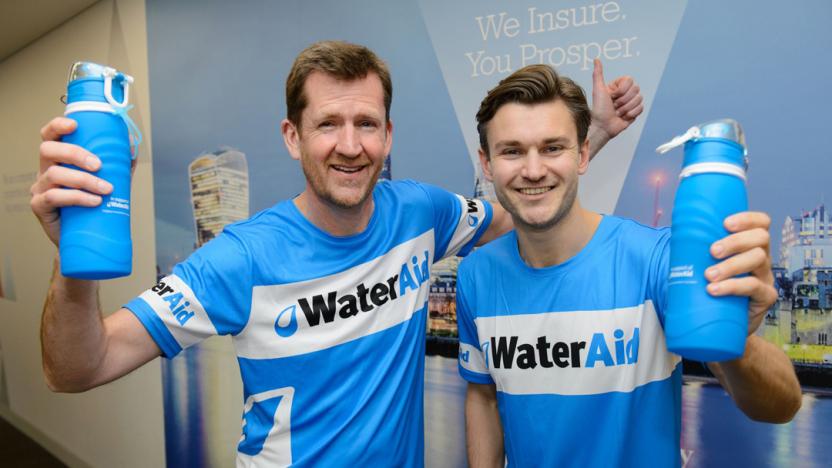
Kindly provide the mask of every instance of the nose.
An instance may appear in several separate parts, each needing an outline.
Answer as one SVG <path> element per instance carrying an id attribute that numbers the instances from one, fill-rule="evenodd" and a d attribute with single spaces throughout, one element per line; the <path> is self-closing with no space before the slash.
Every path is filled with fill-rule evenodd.
<path id="1" fill-rule="evenodd" d="M 346 157 L 353 158 L 358 156 L 361 154 L 362 148 L 358 129 L 353 125 L 349 124 L 343 126 L 339 131 L 338 137 L 335 149 L 336 152 Z"/>
<path id="2" fill-rule="evenodd" d="M 528 180 L 535 181 L 542 179 L 545 175 L 546 171 L 542 159 L 536 150 L 530 150 L 523 159 L 523 165 L 521 175 Z"/>

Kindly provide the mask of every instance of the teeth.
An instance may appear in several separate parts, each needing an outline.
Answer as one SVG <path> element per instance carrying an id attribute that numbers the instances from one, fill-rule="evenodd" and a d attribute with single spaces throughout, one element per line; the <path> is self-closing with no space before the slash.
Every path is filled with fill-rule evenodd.
<path id="1" fill-rule="evenodd" d="M 547 192 L 552 188 L 550 187 L 541 187 L 537 188 L 523 188 L 519 189 L 520 192 L 524 194 L 531 195 L 535 195 Z"/>
<path id="2" fill-rule="evenodd" d="M 337 166 L 333 166 L 335 169 L 340 171 L 349 173 L 353 173 L 357 172 L 361 170 L 361 167 L 355 167 Z"/>

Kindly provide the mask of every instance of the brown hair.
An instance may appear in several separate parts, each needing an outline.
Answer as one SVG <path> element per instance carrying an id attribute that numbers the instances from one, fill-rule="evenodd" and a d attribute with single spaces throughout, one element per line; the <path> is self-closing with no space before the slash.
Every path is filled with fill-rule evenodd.
<path id="1" fill-rule="evenodd" d="M 480 145 L 487 156 L 489 155 L 487 136 L 487 125 L 493 118 L 499 108 L 508 103 L 537 104 L 562 99 L 568 108 L 571 114 L 577 129 L 579 145 L 585 141 L 591 121 L 591 114 L 584 92 L 580 86 L 567 77 L 559 76 L 553 68 L 547 65 L 538 64 L 524 67 L 518 70 L 499 82 L 497 86 L 490 90 L 482 102 L 476 116 Z"/>
<path id="2" fill-rule="evenodd" d="M 286 81 L 286 95 L 287 117 L 295 126 L 300 127 L 301 115 L 307 104 L 307 98 L 304 94 L 304 86 L 307 79 L 313 72 L 322 72 L 338 79 L 348 81 L 365 78 L 370 73 L 375 73 L 380 79 L 384 91 L 385 117 L 389 121 L 390 108 L 392 99 L 392 83 L 387 65 L 366 47 L 341 41 L 321 41 L 313 44 L 302 51 L 295 60 Z"/>

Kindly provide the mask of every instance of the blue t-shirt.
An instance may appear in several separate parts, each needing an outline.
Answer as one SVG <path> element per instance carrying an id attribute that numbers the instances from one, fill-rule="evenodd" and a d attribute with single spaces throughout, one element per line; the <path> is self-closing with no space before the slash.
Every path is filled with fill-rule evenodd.
<path id="1" fill-rule="evenodd" d="M 212 335 L 232 335 L 244 387 L 243 436 L 238 447 L 238 466 L 423 466 L 423 398 L 424 348 L 430 265 L 447 256 L 467 254 L 490 223 L 491 206 L 413 181 L 379 182 L 373 192 L 375 208 L 366 230 L 350 237 L 333 237 L 310 223 L 289 200 L 226 228 L 223 233 L 175 267 L 172 274 L 128 304 L 168 358 Z"/>
<path id="2" fill-rule="evenodd" d="M 665 307 L 669 261 L 669 229 L 653 229 L 623 218 L 604 217 L 589 243 L 574 257 L 559 265 L 538 269 L 527 266 L 518 253 L 516 232 L 512 232 L 478 250 L 463 261 L 458 270 L 457 296 L 460 343 L 459 367 L 462 377 L 472 383 L 495 384 L 509 466 L 606 467 L 676 466 L 680 464 L 681 366 L 679 357 L 667 351 L 662 325 Z"/>

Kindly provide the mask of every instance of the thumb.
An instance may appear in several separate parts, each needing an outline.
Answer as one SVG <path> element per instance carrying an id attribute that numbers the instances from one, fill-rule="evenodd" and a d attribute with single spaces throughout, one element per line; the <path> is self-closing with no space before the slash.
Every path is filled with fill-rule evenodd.
<path id="1" fill-rule="evenodd" d="M 602 63 L 599 58 L 594 59 L 593 78 L 593 97 L 597 96 L 599 93 L 603 93 L 607 90 L 603 74 L 603 67 Z"/>

